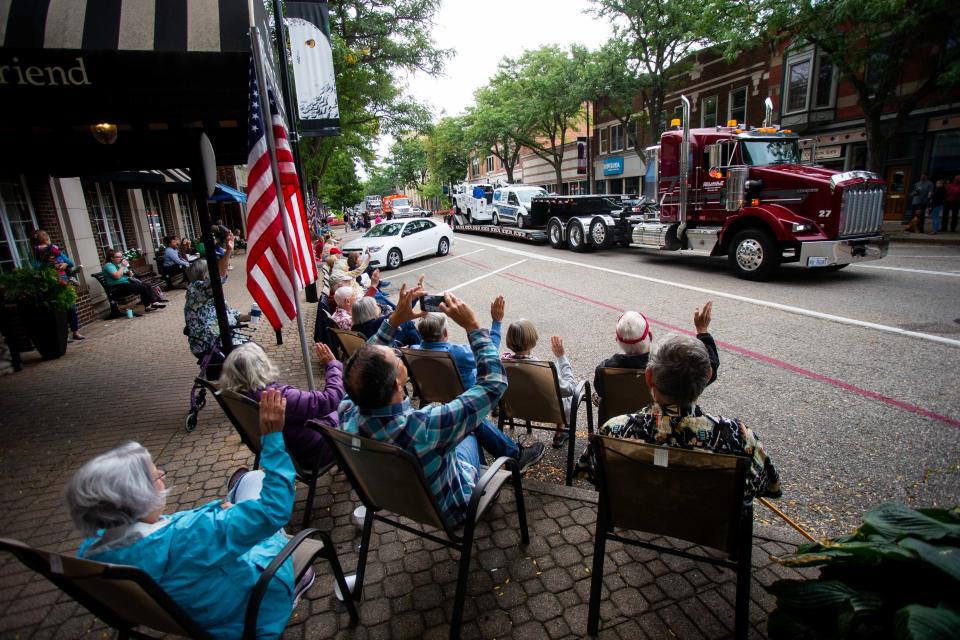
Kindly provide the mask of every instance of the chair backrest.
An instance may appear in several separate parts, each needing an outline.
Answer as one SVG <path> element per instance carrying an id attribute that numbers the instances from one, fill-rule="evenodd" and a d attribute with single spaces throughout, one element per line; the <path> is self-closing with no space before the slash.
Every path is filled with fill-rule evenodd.
<path id="1" fill-rule="evenodd" d="M 0 550 L 11 552 L 29 568 L 42 575 L 97 616 L 116 629 L 128 629 L 142 625 L 158 631 L 195 638 L 210 638 L 163 590 L 149 575 L 136 567 L 108 564 L 45 551 L 11 539 L 0 539 Z"/>
<path id="2" fill-rule="evenodd" d="M 350 358 L 355 352 L 363 346 L 367 341 L 366 337 L 362 334 L 358 332 L 344 330 L 330 325 L 329 329 L 335 336 L 339 343 L 346 359 Z"/>
<path id="3" fill-rule="evenodd" d="M 612 526 L 678 538 L 723 551 L 735 558 L 739 540 L 740 522 L 743 511 L 746 472 L 749 461 L 746 457 L 713 453 L 701 450 L 687 450 L 604 436 L 593 436 L 591 440 L 598 460 L 596 475 L 602 505 Z"/>
<path id="4" fill-rule="evenodd" d="M 560 392 L 558 375 L 554 362 L 531 360 L 502 360 L 508 379 L 508 387 L 500 402 L 501 411 L 505 417 L 553 424 L 566 425 L 566 417 Z"/>
<path id="5" fill-rule="evenodd" d="M 601 425 L 609 418 L 623 414 L 635 412 L 653 402 L 651 391 L 645 381 L 645 369 L 609 368 L 598 368 L 597 373 L 599 385 L 603 390 L 597 423 Z"/>
<path id="6" fill-rule="evenodd" d="M 261 451 L 259 417 L 259 403 L 236 392 L 227 390 L 214 392 L 214 396 L 239 434 L 243 443 L 258 457 Z"/>
<path id="7" fill-rule="evenodd" d="M 310 420 L 310 426 L 321 431 L 333 450 L 340 467 L 346 474 L 364 505 L 373 511 L 386 510 L 419 523 L 429 525 L 445 531 L 452 536 L 452 532 L 446 524 L 423 474 L 419 461 L 410 453 L 395 445 L 348 433 Z"/>
<path id="8" fill-rule="evenodd" d="M 464 392 L 464 386 L 455 362 L 449 352 L 436 350 L 401 348 L 405 364 L 416 391 L 424 405 L 435 402 L 448 403 Z"/>

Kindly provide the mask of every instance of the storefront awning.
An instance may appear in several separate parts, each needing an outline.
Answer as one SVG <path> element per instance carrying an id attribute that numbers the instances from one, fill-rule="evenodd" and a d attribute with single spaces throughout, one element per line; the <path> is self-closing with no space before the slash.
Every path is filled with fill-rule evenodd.
<path id="1" fill-rule="evenodd" d="M 247 202 L 247 198 L 246 194 L 225 184 L 218 183 L 215 192 L 208 200 L 212 202 L 220 202 L 225 203 L 230 202 L 245 203 Z"/>
<path id="2" fill-rule="evenodd" d="M 250 54 L 247 0 L 166 1 L 162 0 L 0 0 L 0 104 L 5 105 L 0 130 L 6 153 L 0 154 L 0 170 L 68 175 L 81 175 L 131 169 L 181 167 L 190 162 L 190 152 L 201 129 L 211 140 L 218 164 L 243 164 L 246 159 L 246 127 Z M 91 127 L 99 122 L 116 125 L 115 140 L 109 144 L 110 128 L 96 139 Z M 258 23 L 266 23 L 262 2 L 254 2 Z"/>

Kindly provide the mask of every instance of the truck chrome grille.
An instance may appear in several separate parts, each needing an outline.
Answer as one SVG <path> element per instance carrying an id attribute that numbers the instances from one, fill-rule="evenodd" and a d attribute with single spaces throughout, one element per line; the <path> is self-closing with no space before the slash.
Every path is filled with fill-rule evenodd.
<path id="1" fill-rule="evenodd" d="M 878 233 L 881 229 L 883 220 L 885 191 L 884 186 L 873 183 L 865 183 L 844 188 L 842 199 L 840 218 L 840 237 L 846 237 Z"/>

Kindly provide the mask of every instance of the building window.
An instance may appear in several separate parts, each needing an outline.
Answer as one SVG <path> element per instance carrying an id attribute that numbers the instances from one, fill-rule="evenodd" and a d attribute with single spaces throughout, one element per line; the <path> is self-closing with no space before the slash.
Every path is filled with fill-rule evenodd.
<path id="1" fill-rule="evenodd" d="M 608 128 L 603 128 L 599 130 L 599 153 L 603 154 L 607 153 L 608 131 Z"/>
<path id="2" fill-rule="evenodd" d="M 717 96 L 712 96 L 702 100 L 701 105 L 701 127 L 715 127 L 717 123 Z"/>
<path id="3" fill-rule="evenodd" d="M 185 237 L 194 240 L 198 239 L 197 227 L 194 223 L 193 209 L 189 195 L 184 193 L 177 194 L 180 213 L 180 218 L 183 231 Z"/>
<path id="4" fill-rule="evenodd" d="M 478 176 L 480 172 L 479 169 L 479 159 L 476 155 L 471 158 L 471 173 L 474 177 Z"/>
<path id="5" fill-rule="evenodd" d="M 609 129 L 609 134 L 610 138 L 609 143 L 611 152 L 616 152 L 624 149 L 624 129 L 622 124 L 611 125 Z"/>
<path id="6" fill-rule="evenodd" d="M 494 169 L 494 156 L 488 155 L 486 158 L 486 173 L 492 173 Z"/>
<path id="7" fill-rule="evenodd" d="M 596 180 L 595 183 L 595 193 L 601 195 L 606 193 L 606 180 Z"/>
<path id="8" fill-rule="evenodd" d="M 30 234 L 38 225 L 22 179 L 15 176 L 0 176 L 0 273 L 28 265 L 32 257 Z"/>
<path id="9" fill-rule="evenodd" d="M 744 124 L 747 120 L 747 87 L 741 87 L 741 88 L 731 91 L 729 95 L 729 101 L 728 120 L 736 120 L 738 124 Z"/>
<path id="10" fill-rule="evenodd" d="M 151 238 L 156 248 L 163 246 L 163 239 L 168 233 L 164 220 L 162 206 L 162 197 L 156 190 L 143 190 L 146 221 L 150 232 Z"/>
<path id="11" fill-rule="evenodd" d="M 808 110 L 811 67 L 811 58 L 808 54 L 805 58 L 792 60 L 787 62 L 786 83 L 785 113 L 792 113 Z"/>
<path id="12" fill-rule="evenodd" d="M 819 55 L 818 62 L 814 101 L 813 107 L 818 108 L 827 108 L 832 106 L 835 92 L 835 80 L 834 65 L 828 56 L 824 55 Z"/>
<path id="13" fill-rule="evenodd" d="M 126 243 L 113 190 L 112 184 L 104 184 L 97 182 L 91 182 L 86 184 L 86 200 L 99 250 L 104 260 L 109 249 L 127 250 Z"/>

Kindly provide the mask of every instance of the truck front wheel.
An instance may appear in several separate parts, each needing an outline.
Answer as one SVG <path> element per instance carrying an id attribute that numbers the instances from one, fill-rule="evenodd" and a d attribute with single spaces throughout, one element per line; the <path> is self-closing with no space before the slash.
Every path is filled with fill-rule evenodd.
<path id="1" fill-rule="evenodd" d="M 606 248 L 611 247 L 614 241 L 613 234 L 602 219 L 598 219 L 591 222 L 589 229 L 590 241 L 596 248 Z"/>
<path id="2" fill-rule="evenodd" d="M 558 220 L 551 220 L 547 229 L 549 241 L 552 248 L 557 249 L 562 249 L 566 248 L 566 243 L 563 236 L 562 226 Z"/>
<path id="3" fill-rule="evenodd" d="M 737 234 L 732 240 L 728 256 L 729 263 L 738 277 L 750 280 L 761 280 L 770 276 L 779 265 L 775 243 L 768 233 L 759 229 L 745 229 Z"/>
<path id="4" fill-rule="evenodd" d="M 584 252 L 588 248 L 583 228 L 579 223 L 574 222 L 569 225 L 567 230 L 568 240 L 568 245 L 571 250 L 577 252 Z"/>

